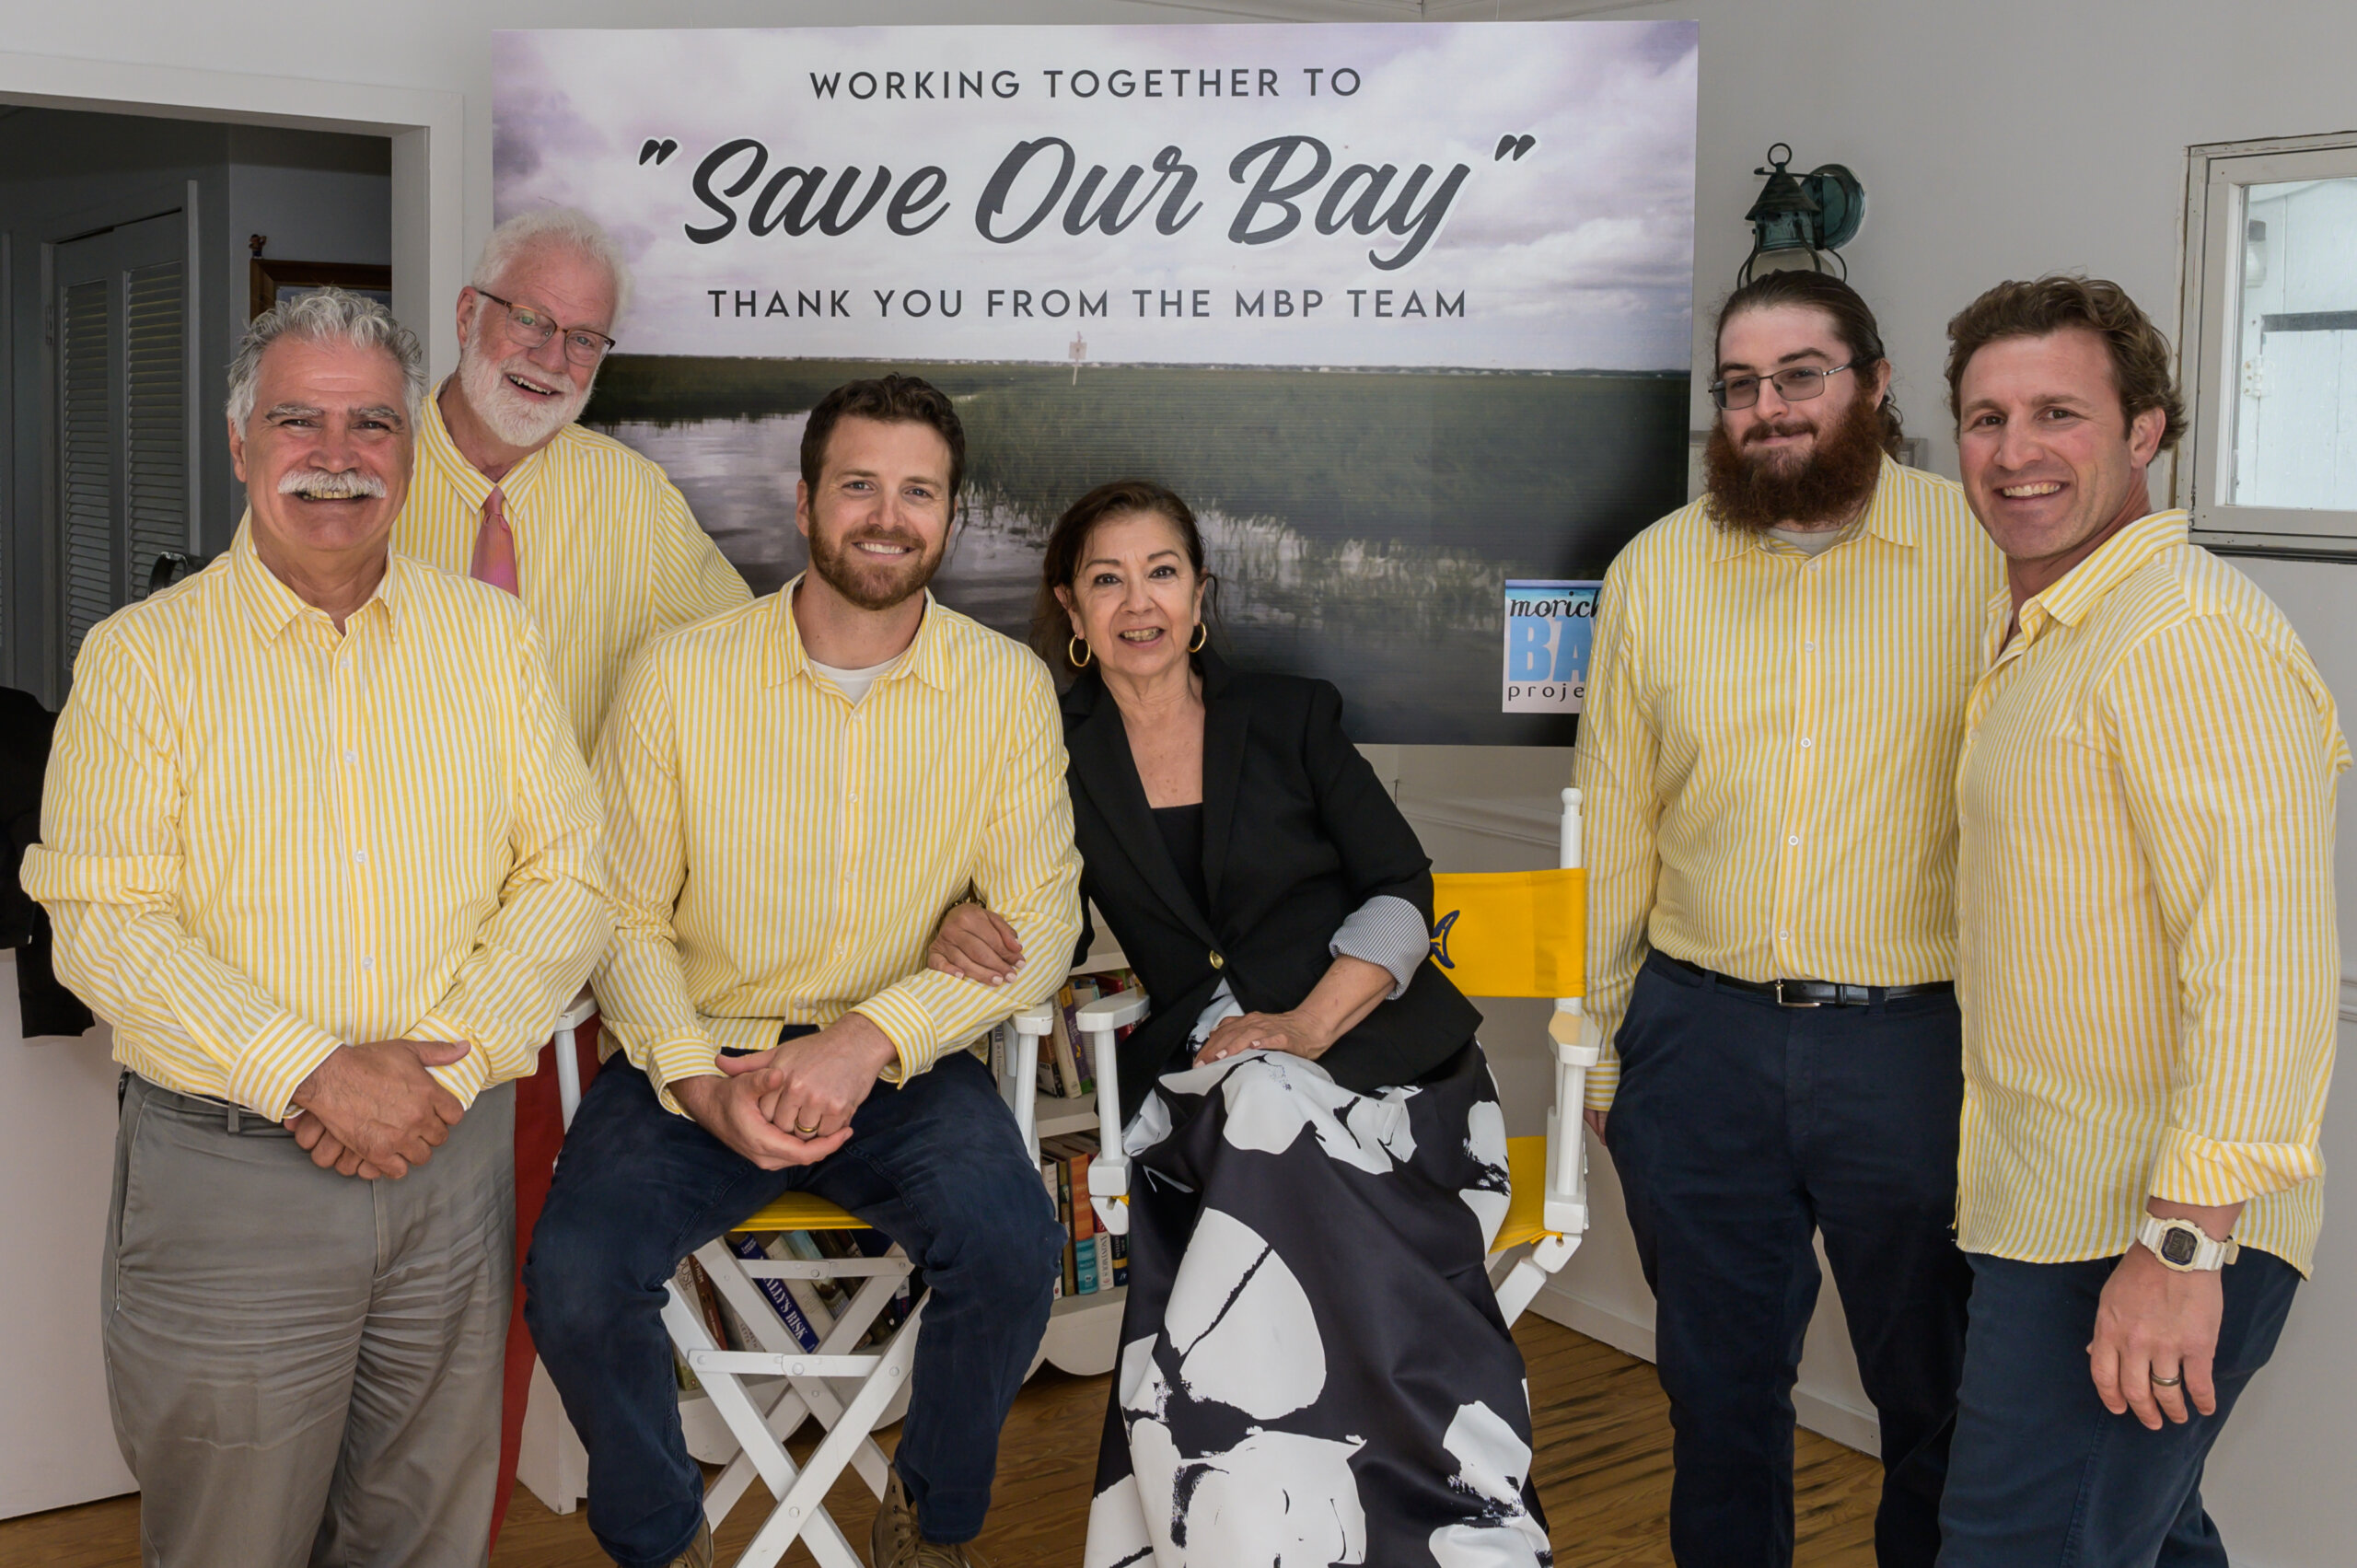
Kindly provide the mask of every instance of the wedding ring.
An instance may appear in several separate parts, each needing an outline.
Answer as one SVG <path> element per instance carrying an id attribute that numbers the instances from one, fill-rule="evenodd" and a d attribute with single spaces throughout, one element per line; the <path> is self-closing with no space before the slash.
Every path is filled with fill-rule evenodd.
<path id="1" fill-rule="evenodd" d="M 2153 1386 L 2162 1388 L 2177 1388 L 2183 1383 L 2182 1373 L 2177 1376 L 2165 1377 L 2153 1373 L 2148 1376 Z"/>
<path id="2" fill-rule="evenodd" d="M 818 1133 L 819 1128 L 815 1126 L 806 1127 L 796 1123 L 793 1129 L 794 1132 L 797 1135 L 806 1138 L 815 1137 Z"/>

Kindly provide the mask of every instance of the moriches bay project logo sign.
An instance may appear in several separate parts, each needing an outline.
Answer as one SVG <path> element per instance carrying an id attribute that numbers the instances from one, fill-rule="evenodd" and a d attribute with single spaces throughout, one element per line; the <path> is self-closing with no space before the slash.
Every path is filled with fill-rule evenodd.
<path id="1" fill-rule="evenodd" d="M 925 376 L 954 398 L 968 428 L 971 494 L 938 591 L 944 600 L 1017 636 L 1028 627 L 1043 536 L 1061 509 L 1097 482 L 1134 474 L 1171 484 L 1196 506 L 1223 595 L 1216 637 L 1237 663 L 1332 679 L 1363 740 L 1562 743 L 1576 710 L 1492 696 L 1508 582 L 1593 579 L 1637 528 L 1683 502 L 1688 398 L 1697 29 L 1686 21 L 1435 25 L 1080 27 L 506 32 L 494 35 L 495 211 L 575 204 L 604 221 L 632 257 L 638 289 L 587 418 L 663 463 L 757 592 L 776 587 L 805 563 L 791 515 L 801 424 L 829 387 L 892 367 Z"/>

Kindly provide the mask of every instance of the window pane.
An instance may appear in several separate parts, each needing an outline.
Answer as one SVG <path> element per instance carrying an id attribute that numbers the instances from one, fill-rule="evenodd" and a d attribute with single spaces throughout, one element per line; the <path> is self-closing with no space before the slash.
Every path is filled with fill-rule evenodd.
<path id="1" fill-rule="evenodd" d="M 2304 509 L 2357 509 L 2357 179 L 2343 178 L 2247 186 L 2241 284 L 2239 377 L 2232 496 L 2235 505 Z"/>

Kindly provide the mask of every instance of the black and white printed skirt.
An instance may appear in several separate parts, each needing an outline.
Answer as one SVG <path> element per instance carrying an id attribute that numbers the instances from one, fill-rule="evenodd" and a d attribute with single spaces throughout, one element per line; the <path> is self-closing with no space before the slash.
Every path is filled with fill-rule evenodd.
<path id="1" fill-rule="evenodd" d="M 1531 1425 L 1524 1366 L 1484 1273 L 1484 1257 L 1508 1206 L 1505 1131 L 1492 1076 L 1478 1044 L 1419 1085 L 1361 1095 L 1341 1087 L 1314 1062 L 1258 1051 L 1164 1076 L 1131 1127 L 1129 1292 L 1089 1524 L 1084 1568 L 1327 1568 L 1330 1565 L 1543 1568 L 1553 1561 L 1531 1474 Z"/>

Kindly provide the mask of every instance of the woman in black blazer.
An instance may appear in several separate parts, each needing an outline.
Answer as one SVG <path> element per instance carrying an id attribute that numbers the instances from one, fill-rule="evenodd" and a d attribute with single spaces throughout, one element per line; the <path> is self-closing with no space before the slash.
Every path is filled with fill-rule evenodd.
<path id="1" fill-rule="evenodd" d="M 1340 694 L 1324 681 L 1232 670 L 1205 646 L 1208 577 L 1194 517 L 1167 489 L 1132 480 L 1094 490 L 1061 518 L 1046 548 L 1042 652 L 1075 678 L 1063 700 L 1070 785 L 1085 887 L 1153 1000 L 1151 1013 L 1119 1048 L 1131 1181 L 1129 1295 L 1085 1559 L 1086 1568 L 1281 1562 L 1480 1564 L 1544 1563 L 1549 1544 L 1529 1475 L 1531 1431 L 1522 1363 L 1488 1284 L 1483 1261 L 1507 1201 L 1504 1129 L 1470 1004 L 1429 962 L 1431 867 L 1413 832 L 1342 729 Z M 993 981 L 1021 959 L 1011 927 L 972 905 L 948 917 L 934 947 L 935 967 Z"/>

